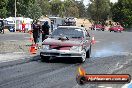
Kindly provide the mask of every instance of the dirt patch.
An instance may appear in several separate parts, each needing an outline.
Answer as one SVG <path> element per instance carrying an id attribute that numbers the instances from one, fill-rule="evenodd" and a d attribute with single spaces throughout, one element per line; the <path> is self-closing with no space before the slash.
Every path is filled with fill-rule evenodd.
<path id="1" fill-rule="evenodd" d="M 26 41 L 7 41 L 5 42 L 0 42 L 0 53 L 4 53 L 11 52 L 9 53 L 18 52 L 24 52 L 28 54 L 29 54 L 29 47 L 31 47 L 27 45 L 31 45 L 30 42 Z"/>
<path id="2" fill-rule="evenodd" d="M 90 20 L 84 19 L 77 19 L 76 21 L 76 25 L 79 26 L 83 25 L 88 29 L 91 25 L 92 24 L 88 21 Z"/>

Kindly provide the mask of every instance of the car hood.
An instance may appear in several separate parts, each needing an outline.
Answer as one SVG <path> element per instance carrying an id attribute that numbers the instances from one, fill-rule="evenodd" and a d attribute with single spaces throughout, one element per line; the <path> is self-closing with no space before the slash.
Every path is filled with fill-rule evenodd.
<path id="1" fill-rule="evenodd" d="M 43 43 L 43 45 L 51 45 L 49 47 L 51 48 L 49 49 L 63 50 L 69 50 L 72 48 L 70 47 L 77 46 L 81 46 L 83 44 L 83 40 L 81 39 L 73 39 L 65 40 L 61 40 L 50 38 L 46 39 Z"/>
<path id="2" fill-rule="evenodd" d="M 68 47 L 73 46 L 79 46 L 83 44 L 83 39 L 74 39 L 64 40 L 60 40 L 53 38 L 46 38 L 48 39 L 44 40 L 43 45 L 47 45 L 58 46 L 70 46 Z"/>

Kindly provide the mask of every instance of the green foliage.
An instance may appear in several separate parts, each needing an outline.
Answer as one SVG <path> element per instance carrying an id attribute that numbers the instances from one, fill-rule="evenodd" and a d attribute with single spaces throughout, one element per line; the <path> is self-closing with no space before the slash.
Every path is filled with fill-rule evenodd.
<path id="1" fill-rule="evenodd" d="M 86 16 L 86 12 L 85 7 L 83 3 L 83 0 L 79 1 L 75 0 L 63 0 L 65 1 L 59 0 L 16 0 L 16 12 L 17 16 L 30 17 L 34 19 L 36 19 L 43 15 L 45 16 L 46 15 L 51 15 L 65 17 L 63 16 L 76 17 L 84 17 Z M 15 15 L 15 0 L 0 0 L 0 16 L 4 17 L 8 17 L 10 16 L 14 17 Z"/>
<path id="2" fill-rule="evenodd" d="M 80 8 L 80 10 L 79 9 L 79 7 L 80 7 L 83 5 L 78 2 L 80 1 L 70 0 L 63 0 L 65 1 L 57 0 L 52 0 L 50 3 L 50 9 L 51 7 L 50 14 L 51 14 L 55 16 L 61 16 L 62 17 L 66 16 L 70 17 L 68 16 L 73 17 L 79 17 L 80 15 L 79 16 L 79 12 L 80 11 L 84 11 L 81 9 L 84 7 Z"/>
<path id="3" fill-rule="evenodd" d="M 35 4 L 31 4 L 30 2 L 29 7 L 27 11 L 27 16 L 35 20 L 36 19 L 40 18 L 42 15 L 42 10 L 39 6 L 37 2 L 33 3 Z"/>
<path id="4" fill-rule="evenodd" d="M 132 26 L 132 1 L 130 0 L 119 0 L 118 3 L 115 3 L 112 8 L 111 10 L 112 12 L 112 17 L 115 22 L 119 22 L 122 26 L 127 27 L 128 27 Z"/>
<path id="5" fill-rule="evenodd" d="M 79 17 L 79 9 L 75 0 L 65 0 L 64 3 L 64 10 L 65 16 L 72 17 Z"/>
<path id="6" fill-rule="evenodd" d="M 50 4 L 51 4 L 51 9 L 52 15 L 56 15 L 55 16 L 59 15 L 62 9 L 61 10 L 62 2 L 61 0 L 52 0 Z"/>
<path id="7" fill-rule="evenodd" d="M 36 1 L 38 0 L 16 0 L 17 16 L 31 17 L 32 19 L 36 19 L 40 17 L 41 15 L 42 17 L 42 11 L 40 7 Z M 7 12 L 8 10 L 7 16 L 13 16 L 14 18 L 15 14 L 15 7 L 14 9 L 15 5 L 15 0 L 9 0 L 7 7 Z"/>
<path id="8" fill-rule="evenodd" d="M 110 1 L 108 0 L 91 0 L 91 3 L 89 5 L 88 10 L 87 8 L 88 17 L 95 22 L 104 21 L 106 21 L 108 18 L 110 11 Z"/>
<path id="9" fill-rule="evenodd" d="M 76 1 L 77 7 L 78 7 L 79 17 L 83 18 L 86 17 L 86 8 L 84 4 L 83 5 L 83 0 L 79 1 Z"/>
<path id="10" fill-rule="evenodd" d="M 51 6 L 49 0 L 37 0 L 38 5 L 39 5 L 42 10 L 42 14 L 45 15 L 50 15 L 51 10 Z"/>
<path id="11" fill-rule="evenodd" d="M 9 0 L 6 8 L 8 12 L 7 13 L 7 17 L 11 16 L 15 16 L 15 7 L 14 9 L 15 5 L 15 0 Z"/>
<path id="12" fill-rule="evenodd" d="M 6 7 L 8 3 L 8 0 L 0 0 L 0 18 L 5 18 L 7 13 L 7 11 Z"/>

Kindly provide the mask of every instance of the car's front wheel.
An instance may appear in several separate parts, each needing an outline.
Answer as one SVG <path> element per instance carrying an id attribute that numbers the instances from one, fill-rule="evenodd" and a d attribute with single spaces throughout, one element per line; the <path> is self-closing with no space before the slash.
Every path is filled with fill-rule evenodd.
<path id="1" fill-rule="evenodd" d="M 89 49 L 86 53 L 86 58 L 90 58 L 91 52 L 91 45 Z"/>
<path id="2" fill-rule="evenodd" d="M 46 56 L 42 56 L 40 55 L 42 63 L 43 62 L 49 62 L 50 57 Z"/>
<path id="3" fill-rule="evenodd" d="M 86 58 L 86 51 L 84 49 L 82 52 L 82 57 L 81 55 L 80 61 L 81 63 L 85 62 Z"/>

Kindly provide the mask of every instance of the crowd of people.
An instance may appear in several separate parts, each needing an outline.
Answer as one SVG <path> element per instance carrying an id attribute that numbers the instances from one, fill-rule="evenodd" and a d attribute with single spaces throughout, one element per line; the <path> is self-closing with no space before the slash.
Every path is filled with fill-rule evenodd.
<path id="1" fill-rule="evenodd" d="M 49 27 L 48 21 L 44 22 L 45 23 L 41 26 L 39 21 L 33 21 L 32 26 L 33 31 L 32 29 L 33 34 L 34 42 L 36 45 L 39 41 L 40 35 L 42 32 L 42 40 L 43 42 L 46 38 L 48 34 L 49 36 L 49 31 L 50 25 Z"/>

